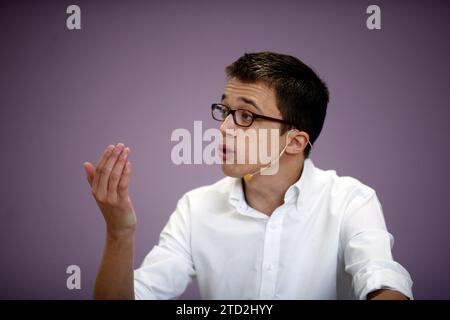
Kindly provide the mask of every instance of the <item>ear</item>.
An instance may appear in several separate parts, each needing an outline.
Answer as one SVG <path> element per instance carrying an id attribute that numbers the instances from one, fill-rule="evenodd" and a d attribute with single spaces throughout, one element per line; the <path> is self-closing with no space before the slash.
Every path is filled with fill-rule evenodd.
<path id="1" fill-rule="evenodd" d="M 306 147 L 309 140 L 309 136 L 307 132 L 297 130 L 293 130 L 289 133 L 288 140 L 288 145 L 286 149 L 286 153 L 294 155 L 303 153 L 303 151 Z"/>

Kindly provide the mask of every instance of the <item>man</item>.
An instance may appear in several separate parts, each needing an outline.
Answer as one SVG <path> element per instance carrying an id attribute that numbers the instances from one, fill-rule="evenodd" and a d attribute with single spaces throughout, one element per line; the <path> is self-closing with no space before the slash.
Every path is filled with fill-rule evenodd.
<path id="1" fill-rule="evenodd" d="M 320 134 L 325 118 L 329 95 L 325 83 L 307 66 L 295 57 L 269 52 L 245 54 L 226 69 L 228 81 L 220 102 L 212 105 L 213 118 L 222 122 L 220 128 L 224 142 L 220 149 L 223 161 L 244 153 L 245 162 L 225 161 L 221 165 L 226 177 L 211 185 L 198 188 L 186 193 L 180 200 L 161 233 L 159 242 L 148 254 L 139 269 L 133 271 L 134 232 L 136 227 L 136 217 L 128 192 L 131 170 L 128 158 L 130 150 L 122 144 L 109 145 L 96 167 L 86 161 L 84 165 L 93 194 L 105 218 L 107 227 L 107 240 L 93 296 L 99 299 L 171 299 L 181 295 L 191 280 L 196 276 L 202 298 L 209 299 L 412 299 L 411 279 L 407 271 L 391 257 L 393 238 L 386 228 L 381 205 L 374 190 L 352 177 L 339 177 L 333 169 L 325 171 L 316 167 L 309 157 L 312 145 Z M 248 162 L 249 149 L 256 143 L 259 148 L 274 143 L 280 145 L 276 173 L 263 174 L 268 166 L 259 160 L 253 163 Z M 253 140 L 236 147 L 235 141 L 237 129 L 260 131 L 264 129 L 279 130 L 278 141 Z"/>

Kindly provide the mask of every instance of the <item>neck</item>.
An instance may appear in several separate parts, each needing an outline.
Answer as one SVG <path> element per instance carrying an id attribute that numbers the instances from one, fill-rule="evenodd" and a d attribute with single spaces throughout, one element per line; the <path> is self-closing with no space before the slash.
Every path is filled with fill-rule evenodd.
<path id="1" fill-rule="evenodd" d="M 274 175 L 267 175 L 255 174 L 251 180 L 246 182 L 243 179 L 243 187 L 246 200 L 249 205 L 255 209 L 269 216 L 272 214 L 275 209 L 284 203 L 284 197 L 287 189 L 299 179 L 303 171 L 304 161 L 302 157 L 301 160 L 295 159 L 280 161 L 278 172 Z"/>

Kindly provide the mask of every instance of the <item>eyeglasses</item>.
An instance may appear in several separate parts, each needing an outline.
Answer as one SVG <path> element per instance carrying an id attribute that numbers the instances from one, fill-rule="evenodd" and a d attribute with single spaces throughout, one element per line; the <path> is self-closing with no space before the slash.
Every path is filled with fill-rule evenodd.
<path id="1" fill-rule="evenodd" d="M 293 124 L 284 120 L 265 116 L 263 115 L 256 114 L 250 111 L 243 109 L 233 109 L 223 104 L 215 103 L 211 105 L 213 119 L 222 122 L 227 118 L 230 113 L 233 118 L 235 124 L 244 127 L 248 127 L 252 125 L 255 119 L 259 118 L 262 119 L 279 122 L 293 126 Z"/>

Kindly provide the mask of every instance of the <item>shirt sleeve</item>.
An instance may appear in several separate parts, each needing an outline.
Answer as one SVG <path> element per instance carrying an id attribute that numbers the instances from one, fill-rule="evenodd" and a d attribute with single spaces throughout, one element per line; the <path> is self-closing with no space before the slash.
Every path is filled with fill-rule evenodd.
<path id="1" fill-rule="evenodd" d="M 393 236 L 387 231 L 381 204 L 374 190 L 370 189 L 364 196 L 360 194 L 350 202 L 345 212 L 342 229 L 341 238 L 344 254 L 345 269 L 352 277 L 352 285 L 356 298 L 362 300 L 367 298 L 367 294 L 378 289 L 391 289 L 400 292 L 409 298 L 413 300 L 412 289 L 412 280 L 407 270 L 394 260 L 391 251 L 394 241 Z"/>
<path id="2" fill-rule="evenodd" d="M 171 214 L 167 223 L 160 234 L 159 241 L 147 255 L 139 268 L 134 271 L 134 285 L 135 299 L 139 300 L 144 299 L 176 299 L 183 293 L 195 275 L 194 265 L 192 259 L 190 245 L 190 217 L 189 206 L 186 197 L 182 197 L 178 202 L 175 211 Z"/>

